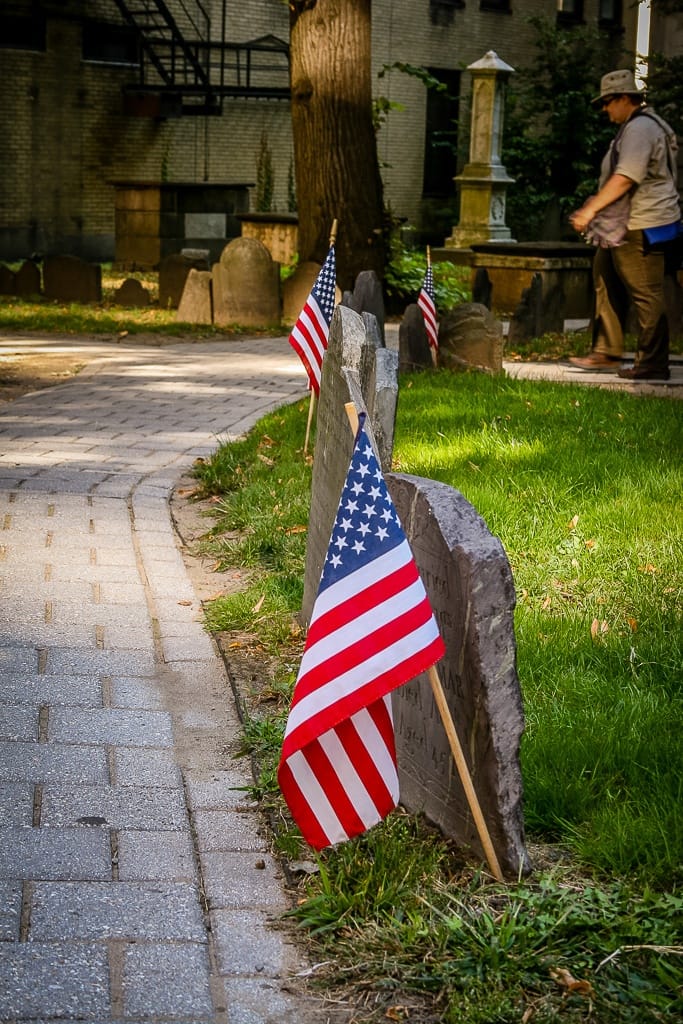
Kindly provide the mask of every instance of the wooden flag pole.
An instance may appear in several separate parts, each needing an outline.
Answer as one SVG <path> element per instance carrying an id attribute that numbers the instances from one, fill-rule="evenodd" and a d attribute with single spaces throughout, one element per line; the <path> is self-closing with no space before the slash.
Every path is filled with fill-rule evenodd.
<path id="1" fill-rule="evenodd" d="M 338 226 L 338 220 L 335 218 L 333 221 L 332 227 L 329 239 L 329 244 L 331 248 L 335 244 Z"/>
<path id="2" fill-rule="evenodd" d="M 427 672 L 436 704 L 440 714 L 458 772 L 490 870 L 498 882 L 505 882 L 476 793 L 455 727 L 454 723 L 436 667 L 432 666 Z M 359 420 L 355 402 L 347 402 L 344 407 L 355 438 L 357 433 Z"/>
<path id="3" fill-rule="evenodd" d="M 436 703 L 442 719 L 452 753 L 468 802 L 489 867 L 496 880 L 503 882 L 504 878 L 496 855 L 491 840 L 472 781 L 451 714 L 436 667 L 432 666 L 428 671 L 430 682 Z"/>

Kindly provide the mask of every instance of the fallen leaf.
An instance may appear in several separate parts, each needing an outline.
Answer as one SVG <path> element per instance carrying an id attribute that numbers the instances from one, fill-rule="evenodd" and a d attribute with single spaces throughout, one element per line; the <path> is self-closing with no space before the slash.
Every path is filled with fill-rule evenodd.
<path id="1" fill-rule="evenodd" d="M 396 1005 L 388 1008 L 385 1014 L 385 1017 L 390 1020 L 397 1021 L 405 1020 L 405 1011 L 407 1011 L 407 1007 L 399 1005 Z"/>
<path id="2" fill-rule="evenodd" d="M 590 998 L 595 996 L 594 990 L 589 981 L 575 979 L 567 969 L 561 968 L 551 968 L 550 971 L 551 978 L 560 986 L 570 992 L 585 996 Z"/>
<path id="3" fill-rule="evenodd" d="M 605 620 L 599 621 L 596 617 L 591 624 L 591 635 L 594 640 L 600 636 L 606 634 L 609 630 L 608 624 Z"/>
<path id="4" fill-rule="evenodd" d="M 579 514 L 573 516 L 568 525 L 568 530 L 573 531 L 576 527 L 579 520 Z"/>
<path id="5" fill-rule="evenodd" d="M 209 597 L 207 600 L 211 601 L 216 600 L 220 598 L 225 595 L 225 591 L 219 591 Z"/>
<path id="6" fill-rule="evenodd" d="M 176 603 L 181 606 L 191 606 L 193 602 L 190 600 L 181 600 Z"/>
<path id="7" fill-rule="evenodd" d="M 658 571 L 656 567 L 652 563 L 648 563 L 643 566 L 638 566 L 638 571 L 645 573 L 652 574 Z"/>
<path id="8" fill-rule="evenodd" d="M 264 602 L 265 598 L 265 592 L 259 599 L 256 604 L 251 610 L 253 614 L 257 614 L 260 610 Z"/>
<path id="9" fill-rule="evenodd" d="M 267 447 L 271 447 L 275 446 L 276 442 L 268 435 L 263 435 L 259 443 L 259 444 Z"/>
<path id="10" fill-rule="evenodd" d="M 257 457 L 265 464 L 271 467 L 275 465 L 274 461 L 268 457 L 260 453 L 257 453 Z"/>
<path id="11" fill-rule="evenodd" d="M 595 545 L 595 540 L 591 539 L 589 539 L 584 542 L 587 549 L 592 549 Z"/>
<path id="12" fill-rule="evenodd" d="M 637 620 L 631 617 L 627 617 L 627 622 L 632 632 L 636 632 L 638 627 Z"/>
<path id="13" fill-rule="evenodd" d="M 541 605 L 542 610 L 546 610 L 551 605 L 552 601 L 552 600 L 550 595 L 546 596 Z"/>
<path id="14" fill-rule="evenodd" d="M 287 528 L 284 532 L 289 535 L 304 533 L 307 531 L 307 526 L 303 525 L 297 525 Z"/>

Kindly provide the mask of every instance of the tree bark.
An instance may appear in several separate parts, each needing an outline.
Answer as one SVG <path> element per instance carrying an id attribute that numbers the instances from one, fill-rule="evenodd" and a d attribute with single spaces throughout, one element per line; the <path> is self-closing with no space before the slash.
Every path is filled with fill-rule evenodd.
<path id="1" fill-rule="evenodd" d="M 332 222 L 338 220 L 336 248 L 338 284 L 342 290 L 351 289 L 359 271 L 372 269 L 383 278 L 384 249 L 382 188 L 372 116 L 371 63 L 371 0 L 290 0 L 290 52 L 291 106 L 299 231 L 299 259 L 322 262 L 327 252 Z"/>

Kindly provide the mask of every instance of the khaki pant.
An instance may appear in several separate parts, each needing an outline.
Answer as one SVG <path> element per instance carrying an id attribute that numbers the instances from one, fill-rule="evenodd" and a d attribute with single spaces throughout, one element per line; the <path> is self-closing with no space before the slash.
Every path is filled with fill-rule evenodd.
<path id="1" fill-rule="evenodd" d="M 664 297 L 665 258 L 661 251 L 647 250 L 642 230 L 627 231 L 626 240 L 618 247 L 596 250 L 593 265 L 593 280 L 595 291 L 595 311 L 593 331 L 593 350 L 610 357 L 622 357 L 624 350 L 624 330 L 629 307 L 632 303 L 639 323 L 635 364 L 654 370 L 662 370 L 668 367 L 669 345 L 669 329 Z"/>

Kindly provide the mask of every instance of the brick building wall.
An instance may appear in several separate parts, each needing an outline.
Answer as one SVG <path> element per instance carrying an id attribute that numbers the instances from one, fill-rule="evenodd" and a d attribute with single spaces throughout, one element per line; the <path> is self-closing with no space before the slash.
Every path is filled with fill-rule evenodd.
<path id="1" fill-rule="evenodd" d="M 45 52 L 0 48 L 3 102 L 0 106 L 0 129 L 4 151 L 0 174 L 0 259 L 18 259 L 35 252 L 70 252 L 92 259 L 112 259 L 114 250 L 115 181 L 162 181 L 254 184 L 262 132 L 266 134 L 274 157 L 275 181 L 274 208 L 286 212 L 288 176 L 292 155 L 289 101 L 271 99 L 225 99 L 222 116 L 155 119 L 124 114 L 122 87 L 137 80 L 135 67 L 86 61 L 81 53 L 84 18 L 122 23 L 113 0 L 42 0 L 46 16 Z M 465 7 L 455 7 L 450 0 L 373 0 L 373 72 L 398 61 L 457 73 L 492 49 L 513 68 L 530 64 L 533 58 L 533 32 L 526 20 L 530 15 L 554 16 L 555 0 L 513 0 L 510 12 L 482 9 L 488 0 L 466 0 Z M 395 215 L 419 227 L 431 208 L 423 201 L 426 89 L 416 78 L 393 70 L 376 81 L 376 92 L 402 107 L 391 111 L 377 137 L 387 202 Z M 279 0 L 228 0 L 226 39 L 238 43 L 269 35 L 288 40 L 288 7 Z M 624 47 L 635 44 L 635 14 L 630 4 L 624 2 Z M 212 0 L 212 38 L 221 38 L 220 0 Z M 588 24 L 597 22 L 598 0 L 584 0 L 584 19 Z M 6 0 L 2 8 L 30 9 L 30 0 Z M 469 86 L 465 71 L 460 81 L 465 110 Z"/>

